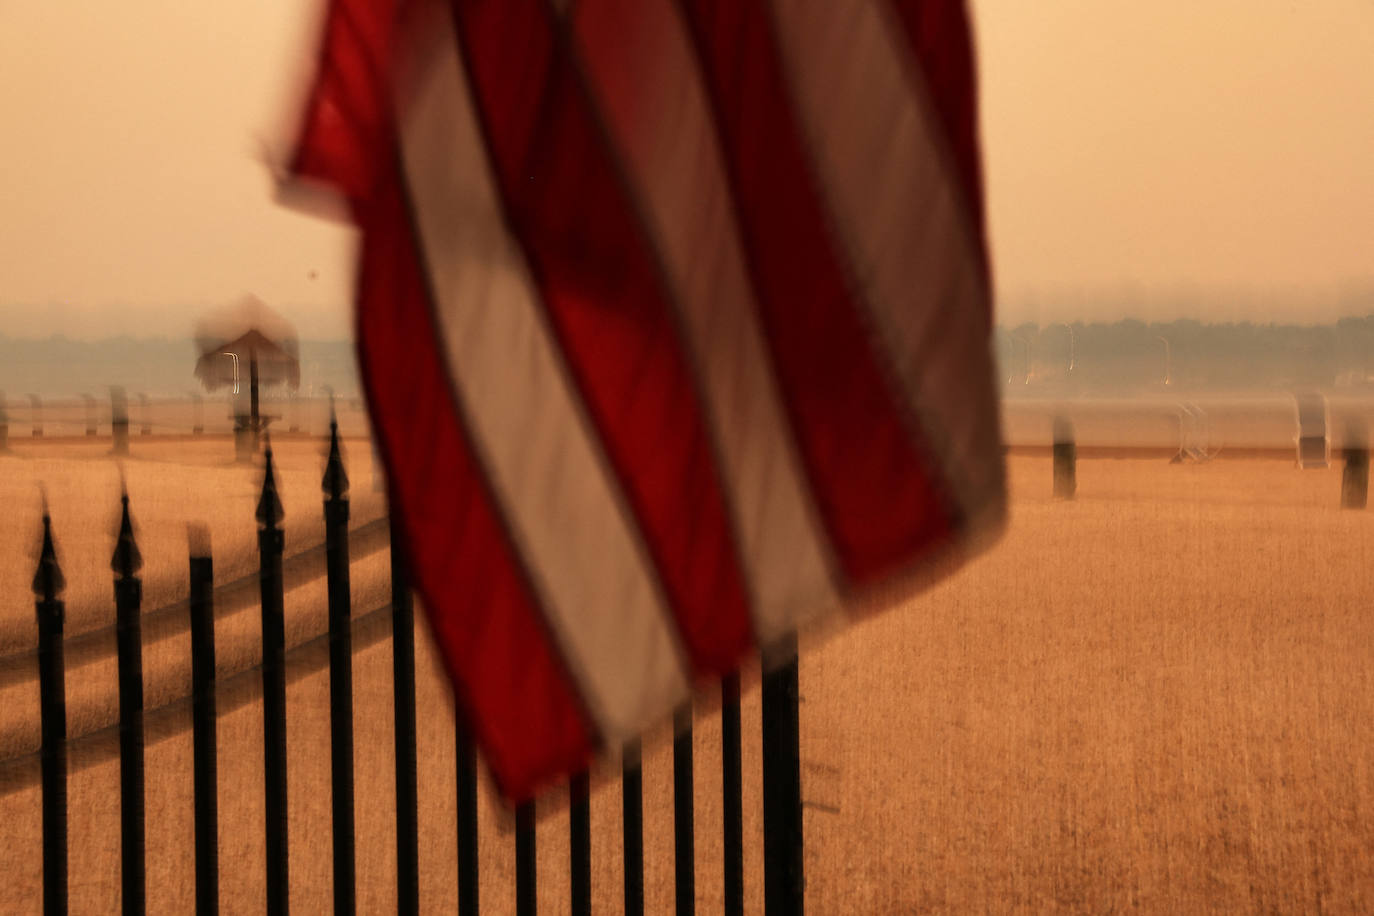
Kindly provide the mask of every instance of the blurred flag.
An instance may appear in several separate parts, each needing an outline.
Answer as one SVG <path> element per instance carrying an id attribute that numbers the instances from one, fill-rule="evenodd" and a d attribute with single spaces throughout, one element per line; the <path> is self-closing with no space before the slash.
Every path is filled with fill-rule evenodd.
<path id="1" fill-rule="evenodd" d="M 817 619 L 900 599 L 938 562 L 945 570 L 998 531 L 1004 515 L 1003 469 L 990 352 L 990 290 L 983 234 L 975 84 L 966 9 L 950 0 L 333 0 L 291 172 L 341 190 L 362 233 L 356 328 L 365 387 L 417 586 L 458 693 L 501 790 L 520 801 L 663 717 L 694 688 Z"/>

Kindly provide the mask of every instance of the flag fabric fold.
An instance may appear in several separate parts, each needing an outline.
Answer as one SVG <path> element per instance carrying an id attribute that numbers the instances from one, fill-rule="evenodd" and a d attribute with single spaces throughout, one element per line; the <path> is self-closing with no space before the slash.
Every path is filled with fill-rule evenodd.
<path id="1" fill-rule="evenodd" d="M 977 143 L 976 83 L 966 10 L 954 0 L 331 0 L 291 173 L 339 192 L 361 232 L 355 323 L 364 388 L 414 578 L 462 708 L 503 793 L 519 802 L 660 719 L 704 683 L 809 624 L 910 590 L 913 572 L 958 560 L 996 535 L 1004 518 L 1005 490 L 990 346 L 991 300 Z"/>

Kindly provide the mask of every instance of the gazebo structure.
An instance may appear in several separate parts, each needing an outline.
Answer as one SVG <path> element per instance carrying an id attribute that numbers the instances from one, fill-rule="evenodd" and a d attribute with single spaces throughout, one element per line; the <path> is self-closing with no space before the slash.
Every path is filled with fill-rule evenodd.
<path id="1" fill-rule="evenodd" d="M 256 453 L 261 435 L 272 418 L 263 416 L 260 410 L 260 389 L 262 385 L 281 384 L 294 391 L 299 388 L 300 372 L 296 333 L 289 323 L 254 297 L 248 297 L 233 305 L 207 315 L 197 326 L 196 340 L 200 355 L 195 366 L 195 375 L 209 392 L 231 387 L 234 398 L 235 433 L 240 461 Z"/>

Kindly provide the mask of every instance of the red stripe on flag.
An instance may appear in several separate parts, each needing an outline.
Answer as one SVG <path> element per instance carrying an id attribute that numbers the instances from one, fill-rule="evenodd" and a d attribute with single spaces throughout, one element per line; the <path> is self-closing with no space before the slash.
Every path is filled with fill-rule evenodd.
<path id="1" fill-rule="evenodd" d="M 546 0 L 453 3 L 453 9 L 481 123 L 512 232 L 521 244 L 559 347 L 635 516 L 695 672 L 720 674 L 734 669 L 753 642 L 747 593 L 694 378 L 684 356 L 658 267 L 563 40 L 556 39 Z"/>
<path id="2" fill-rule="evenodd" d="M 985 237 L 983 189 L 979 150 L 977 77 L 970 26 L 964 0 L 888 0 L 902 25 L 913 62 L 923 73 L 928 100 L 940 122 L 961 188 L 965 209 L 975 232 L 975 243 L 980 264 L 987 273 L 988 261 Z"/>
<path id="3" fill-rule="evenodd" d="M 938 488 L 934 461 L 917 449 L 852 295 L 806 153 L 766 11 L 761 4 L 722 0 L 679 0 L 701 63 L 722 144 L 748 262 L 776 367 L 818 506 L 837 555 L 852 585 L 863 585 L 910 563 L 924 548 L 949 536 L 952 523 L 945 496 Z"/>
<path id="4" fill-rule="evenodd" d="M 332 184 L 354 204 L 368 199 L 391 154 L 389 88 L 382 77 L 388 72 L 397 15 L 405 0 L 335 0 L 330 4 L 324 25 L 319 67 L 304 112 L 304 118 L 291 167 L 292 174 Z"/>
<path id="5" fill-rule="evenodd" d="M 468 711 L 493 775 L 509 798 L 519 803 L 556 777 L 583 769 L 593 752 L 593 738 L 581 700 L 552 640 L 459 417 L 433 319 L 412 222 L 397 177 L 379 182 L 373 200 L 359 215 L 363 236 L 359 281 L 357 334 L 361 367 L 375 432 L 386 461 L 391 494 L 403 528 L 416 585 L 459 698 Z"/>

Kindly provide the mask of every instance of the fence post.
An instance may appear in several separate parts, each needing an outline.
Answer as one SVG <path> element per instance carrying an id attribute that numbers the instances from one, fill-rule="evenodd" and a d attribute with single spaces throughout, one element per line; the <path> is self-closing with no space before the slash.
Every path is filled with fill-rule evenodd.
<path id="1" fill-rule="evenodd" d="M 32 412 L 31 420 L 32 424 L 32 438 L 39 438 L 43 436 L 42 405 L 41 398 L 36 394 L 28 394 Z"/>
<path id="2" fill-rule="evenodd" d="M 641 916 L 644 908 L 643 864 L 642 797 L 641 747 L 638 738 L 626 743 L 622 755 L 623 851 L 624 875 L 624 911 L 627 916 Z"/>
<path id="3" fill-rule="evenodd" d="M 675 731 L 673 748 L 675 869 L 676 916 L 691 916 L 694 912 L 694 837 L 693 783 L 693 703 L 689 698 L 675 713 Z"/>
<path id="4" fill-rule="evenodd" d="M 736 671 L 722 679 L 722 772 L 723 806 L 724 900 L 726 916 L 743 916 L 743 867 L 742 764 L 740 714 L 740 676 Z"/>
<path id="5" fill-rule="evenodd" d="M 122 387 L 111 385 L 110 390 L 112 417 L 112 453 L 116 455 L 127 455 L 129 451 L 129 422 L 127 398 Z"/>
<path id="6" fill-rule="evenodd" d="M 1364 509 L 1367 504 L 1369 469 L 1369 457 L 1367 448 L 1363 446 L 1349 446 L 1344 449 L 1345 459 L 1342 481 L 1342 508 Z"/>
<path id="7" fill-rule="evenodd" d="M 192 664 L 194 801 L 196 881 L 196 912 L 202 916 L 218 913 L 217 753 L 213 592 L 213 570 L 208 527 L 198 526 L 189 530 L 190 617 Z"/>
<path id="8" fill-rule="evenodd" d="M 518 805 L 515 812 L 516 825 L 516 916 L 536 916 L 537 893 L 536 872 L 537 865 L 535 827 L 535 802 L 531 800 Z"/>
<path id="9" fill-rule="evenodd" d="M 127 914 L 141 914 L 145 908 L 145 819 L 143 687 L 141 647 L 141 580 L 135 575 L 143 564 L 131 527 L 128 494 L 121 496 L 122 516 L 111 567 L 115 574 L 116 622 L 120 725 L 121 836 L 123 911 Z"/>
<path id="10" fill-rule="evenodd" d="M 64 603 L 56 597 L 65 588 L 65 581 L 55 554 L 50 517 L 45 501 L 42 521 L 44 530 L 40 559 L 32 587 L 39 600 L 36 604 L 39 634 L 39 670 L 40 688 L 43 875 L 43 902 L 45 914 L 64 914 L 67 910 L 67 836 L 65 683 L 63 641 Z"/>
<path id="11" fill-rule="evenodd" d="M 589 772 L 584 770 L 570 780 L 570 832 L 569 836 L 570 900 L 572 916 L 591 916 L 590 833 L 589 799 L 590 795 L 590 783 Z"/>
<path id="12" fill-rule="evenodd" d="M 803 831 L 800 780 L 798 670 L 796 639 L 793 635 L 777 648 L 785 663 L 771 664 L 766 658 L 762 686 L 762 746 L 763 768 L 765 912 L 771 916 L 802 913 L 804 906 Z"/>
<path id="13" fill-rule="evenodd" d="M 1053 494 L 1056 499 L 1072 500 L 1076 491 L 1076 450 L 1072 425 L 1064 418 L 1056 418 L 1054 422 L 1053 462 L 1054 484 Z"/>
<path id="14" fill-rule="evenodd" d="M 267 911 L 274 916 L 287 914 L 289 907 L 287 763 L 286 752 L 284 643 L 284 603 L 282 569 L 284 535 L 279 526 L 284 514 L 276 489 L 269 443 L 265 453 L 264 482 L 256 513 L 259 530 L 264 742 L 266 879 Z"/>
<path id="15" fill-rule="evenodd" d="M 418 885 L 418 813 L 414 627 L 413 606 L 401 537 L 394 514 L 390 519 L 390 552 L 391 556 L 393 681 L 396 801 L 397 872 L 398 913 L 417 914 L 419 910 Z M 463 856 L 463 786 L 460 778 L 458 790 L 459 838 L 459 857 Z M 460 867 L 459 895 L 461 912 L 468 913 L 461 906 L 468 888 Z M 473 815 L 473 844 L 475 864 L 475 809 Z M 475 780 L 472 800 L 475 808 Z"/>
<path id="16" fill-rule="evenodd" d="M 330 672 L 333 852 L 334 862 L 334 909 L 337 914 L 352 914 L 356 908 L 352 692 L 351 673 L 351 599 L 348 534 L 349 502 L 346 497 L 348 480 L 340 454 L 336 423 L 331 418 L 329 454 L 321 486 L 325 494 L 326 550 Z"/>

